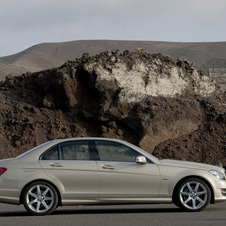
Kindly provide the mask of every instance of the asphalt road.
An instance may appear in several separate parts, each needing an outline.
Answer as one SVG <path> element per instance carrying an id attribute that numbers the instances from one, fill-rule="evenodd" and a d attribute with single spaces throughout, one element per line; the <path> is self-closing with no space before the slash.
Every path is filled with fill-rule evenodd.
<path id="1" fill-rule="evenodd" d="M 3 226 L 27 226 L 25 225 L 33 226 L 37 225 L 42 226 L 48 225 L 49 226 L 79 225 L 86 226 L 92 225 L 105 226 L 117 226 L 136 225 L 140 226 L 145 225 L 163 225 L 182 226 L 187 225 L 191 226 L 202 225 L 208 226 L 209 225 L 218 225 L 216 226 L 226 225 L 226 202 L 213 205 L 209 205 L 204 211 L 196 213 L 190 213 L 184 212 L 172 204 L 173 205 L 161 205 L 157 204 L 149 205 L 104 206 L 86 206 L 60 207 L 54 212 L 51 215 L 38 217 L 29 215 L 22 206 L 16 206 L 4 204 L 0 204 L 0 225 Z"/>

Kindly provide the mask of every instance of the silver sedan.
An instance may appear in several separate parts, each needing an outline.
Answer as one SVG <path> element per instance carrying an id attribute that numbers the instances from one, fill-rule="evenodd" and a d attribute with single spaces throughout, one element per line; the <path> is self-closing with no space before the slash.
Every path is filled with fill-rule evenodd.
<path id="1" fill-rule="evenodd" d="M 125 141 L 102 138 L 73 138 L 69 139 L 63 139 L 53 140 L 43 144 L 15 158 L 0 160 L 0 202 L 12 204 L 23 204 L 30 213 L 36 215 L 43 215 L 52 213 L 58 206 L 96 204 L 130 204 L 174 203 L 179 207 L 187 211 L 193 212 L 202 210 L 210 203 L 212 204 L 226 200 L 226 180 L 225 171 L 223 168 L 211 165 L 190 162 L 170 160 L 160 160 L 137 147 Z"/>

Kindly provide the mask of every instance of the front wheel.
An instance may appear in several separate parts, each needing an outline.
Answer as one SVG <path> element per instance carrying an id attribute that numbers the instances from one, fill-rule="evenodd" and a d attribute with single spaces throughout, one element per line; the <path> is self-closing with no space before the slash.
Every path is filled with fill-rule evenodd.
<path id="1" fill-rule="evenodd" d="M 29 185 L 25 190 L 23 194 L 23 204 L 27 211 L 35 215 L 44 215 L 52 213 L 56 208 L 58 203 L 58 196 L 56 190 L 53 186 L 48 183 L 39 181 L 38 181 Z"/>
<path id="2" fill-rule="evenodd" d="M 189 178 L 180 183 L 179 186 L 176 188 L 175 193 L 174 199 L 175 204 L 186 211 L 195 212 L 203 210 L 209 203 L 210 202 L 211 194 L 210 190 L 207 184 L 203 181 L 197 178 Z"/>

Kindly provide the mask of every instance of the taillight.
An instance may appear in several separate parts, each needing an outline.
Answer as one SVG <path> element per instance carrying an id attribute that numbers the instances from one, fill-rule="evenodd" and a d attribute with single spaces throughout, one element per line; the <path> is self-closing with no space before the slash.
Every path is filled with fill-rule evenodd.
<path id="1" fill-rule="evenodd" d="M 3 167 L 0 167 L 0 176 L 5 172 L 7 171 L 7 168 Z"/>

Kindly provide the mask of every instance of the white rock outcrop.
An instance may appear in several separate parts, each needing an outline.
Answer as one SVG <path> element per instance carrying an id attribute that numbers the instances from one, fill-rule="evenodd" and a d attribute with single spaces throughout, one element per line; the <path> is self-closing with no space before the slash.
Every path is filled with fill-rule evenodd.
<path id="1" fill-rule="evenodd" d="M 116 85 L 120 89 L 119 98 L 119 102 L 138 102 L 147 96 L 160 97 L 175 97 L 184 95 L 187 93 L 192 93 L 207 97 L 211 95 L 216 90 L 216 85 L 211 81 L 207 75 L 201 75 L 193 65 L 191 65 L 186 60 L 182 61 L 182 64 L 189 64 L 189 71 L 184 68 L 186 67 L 179 66 L 176 61 L 169 60 L 163 61 L 157 58 L 149 61 L 140 59 L 133 60 L 131 68 L 128 68 L 127 62 L 119 60 L 113 64 L 109 61 L 104 63 L 94 62 L 85 64 L 84 67 L 90 74 L 96 74 L 96 88 L 101 83 L 103 87 L 103 81 L 106 81 Z M 169 57 L 163 56 L 167 59 Z"/>

